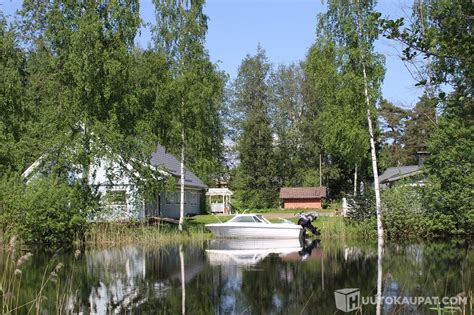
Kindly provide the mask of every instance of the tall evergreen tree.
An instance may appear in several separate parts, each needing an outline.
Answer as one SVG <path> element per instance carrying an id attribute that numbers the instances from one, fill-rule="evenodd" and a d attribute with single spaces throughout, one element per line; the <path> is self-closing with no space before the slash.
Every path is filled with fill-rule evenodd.
<path id="1" fill-rule="evenodd" d="M 408 165 L 417 163 L 417 152 L 422 151 L 427 151 L 428 142 L 431 136 L 437 127 L 436 108 L 437 100 L 430 98 L 425 94 L 420 99 L 415 106 L 409 113 L 410 117 L 406 122 L 406 129 L 402 140 L 404 147 L 405 158 L 404 163 Z"/>
<path id="2" fill-rule="evenodd" d="M 240 125 L 241 133 L 238 139 L 238 147 L 240 163 L 237 169 L 235 177 L 235 187 L 239 193 L 237 197 L 243 206 L 253 208 L 265 208 L 277 206 L 277 194 L 276 171 L 273 148 L 273 138 L 269 115 L 269 92 L 268 79 L 270 72 L 270 66 L 263 50 L 259 47 L 255 56 L 247 56 L 242 62 L 239 68 L 238 75 L 234 83 L 234 97 L 233 108 L 242 119 Z"/>
<path id="3" fill-rule="evenodd" d="M 304 73 L 300 65 L 295 63 L 288 66 L 284 65 L 280 65 L 275 71 L 271 73 L 269 81 L 270 95 L 270 116 L 273 133 L 275 137 L 275 160 L 278 174 L 279 186 L 301 186 L 306 162 L 301 160 L 301 151 L 303 143 L 306 139 L 302 135 L 302 124 L 305 107 L 303 96 Z"/>
<path id="4" fill-rule="evenodd" d="M 378 112 L 382 120 L 382 127 L 384 130 L 382 134 L 383 141 L 389 142 L 390 152 L 391 166 L 406 165 L 407 161 L 404 153 L 403 140 L 406 130 L 406 126 L 409 115 L 408 111 L 394 105 L 386 100 L 382 100 L 381 105 Z"/>

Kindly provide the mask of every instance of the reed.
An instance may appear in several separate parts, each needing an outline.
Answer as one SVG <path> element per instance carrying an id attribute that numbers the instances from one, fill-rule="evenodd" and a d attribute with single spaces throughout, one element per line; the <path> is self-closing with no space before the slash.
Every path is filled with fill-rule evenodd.
<path id="1" fill-rule="evenodd" d="M 187 242 L 200 243 L 210 238 L 211 234 L 207 231 L 203 225 L 189 222 L 185 226 L 185 230 L 181 232 L 175 226 L 167 224 L 153 225 L 149 225 L 145 223 L 126 223 L 108 222 L 106 223 L 93 223 L 86 234 L 85 243 L 88 245 L 120 245 L 133 243 L 136 244 L 173 244 Z"/>

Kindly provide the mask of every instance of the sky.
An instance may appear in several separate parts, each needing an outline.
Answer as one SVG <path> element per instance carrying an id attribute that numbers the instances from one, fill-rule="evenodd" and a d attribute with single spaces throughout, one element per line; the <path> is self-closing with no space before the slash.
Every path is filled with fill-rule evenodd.
<path id="1" fill-rule="evenodd" d="M 309 48 L 315 40 L 317 14 L 325 11 L 321 0 L 207 0 L 204 11 L 209 18 L 206 45 L 212 61 L 218 63 L 220 69 L 228 73 L 231 79 L 235 78 L 242 59 L 248 54 L 254 54 L 259 43 L 265 50 L 269 60 L 274 64 L 287 64 L 304 60 Z M 382 90 L 382 96 L 397 105 L 406 108 L 410 108 L 414 106 L 422 92 L 420 88 L 415 87 L 415 81 L 399 57 L 400 52 L 403 48 L 394 42 L 386 39 L 376 41 L 375 50 L 385 55 L 386 61 L 386 72 Z M 377 9 L 385 16 L 395 17 L 406 16 L 410 14 L 410 6 L 414 0 L 380 0 Z M 140 13 L 143 20 L 150 23 L 154 22 L 154 8 L 151 0 L 140 0 Z M 7 15 L 11 15 L 21 7 L 22 0 L 0 0 L 0 9 Z M 142 28 L 140 36 L 136 40 L 139 46 L 146 48 L 150 40 L 150 32 L 148 28 Z"/>

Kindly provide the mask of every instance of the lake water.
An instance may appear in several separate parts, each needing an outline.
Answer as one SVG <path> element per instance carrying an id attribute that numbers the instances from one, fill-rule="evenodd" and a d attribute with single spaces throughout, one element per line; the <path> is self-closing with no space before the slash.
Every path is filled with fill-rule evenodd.
<path id="1" fill-rule="evenodd" d="M 215 240 L 197 245 L 182 245 L 157 247 L 132 245 L 110 248 L 87 249 L 80 253 L 62 253 L 54 257 L 50 255 L 35 253 L 31 259 L 22 266 L 20 290 L 13 295 L 19 299 L 18 305 L 35 299 L 43 283 L 41 310 L 42 314 L 54 314 L 59 306 L 68 313 L 130 314 L 287 314 L 346 314 L 341 310 L 337 310 L 335 297 L 339 298 L 339 308 L 360 306 L 358 314 L 375 314 L 374 296 L 377 291 L 377 248 L 375 244 L 335 241 L 307 242 L 302 249 L 298 241 L 220 241 Z M 448 305 L 436 305 L 436 300 L 420 302 L 428 297 L 457 297 L 462 304 L 464 296 L 472 296 L 474 254 L 467 244 L 439 244 L 385 245 L 383 260 L 383 314 L 447 314 Z M 467 305 L 451 306 L 451 314 L 472 314 L 472 303 L 470 299 Z M 57 279 L 50 274 L 59 263 L 64 265 L 57 273 Z M 6 267 L 6 251 L 0 262 L 3 274 Z M 31 306 L 34 313 L 34 304 L 29 304 L 19 311 L 24 314 Z M 349 288 L 354 289 L 338 292 L 334 291 Z M 354 301 L 358 291 L 359 299 Z"/>

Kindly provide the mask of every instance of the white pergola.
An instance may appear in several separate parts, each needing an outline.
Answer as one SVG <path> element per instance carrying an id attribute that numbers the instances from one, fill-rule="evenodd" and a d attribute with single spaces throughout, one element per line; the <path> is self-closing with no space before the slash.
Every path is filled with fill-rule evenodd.
<path id="1" fill-rule="evenodd" d="M 209 196 L 209 201 L 212 213 L 224 213 L 226 214 L 230 212 L 230 207 L 231 197 L 233 194 L 233 192 L 227 188 L 209 188 L 207 192 L 206 191 L 206 196 Z"/>

